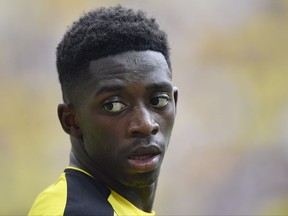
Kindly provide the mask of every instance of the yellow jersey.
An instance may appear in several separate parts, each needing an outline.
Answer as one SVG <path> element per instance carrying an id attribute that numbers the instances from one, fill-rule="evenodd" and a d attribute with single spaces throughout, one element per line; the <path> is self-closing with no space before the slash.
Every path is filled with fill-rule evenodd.
<path id="1" fill-rule="evenodd" d="M 28 215 L 33 216 L 47 215 L 48 216 L 59 215 L 63 216 L 76 215 L 95 215 L 120 216 L 128 215 L 155 216 L 155 212 L 148 213 L 139 209 L 130 202 L 120 195 L 99 182 L 88 173 L 81 169 L 73 167 L 67 167 L 56 182 L 41 193 L 36 199 Z"/>

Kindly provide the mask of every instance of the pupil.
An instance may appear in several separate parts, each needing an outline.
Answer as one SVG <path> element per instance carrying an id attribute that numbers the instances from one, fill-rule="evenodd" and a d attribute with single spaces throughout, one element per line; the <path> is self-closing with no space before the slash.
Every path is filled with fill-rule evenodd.
<path id="1" fill-rule="evenodd" d="M 159 99 L 158 98 L 155 98 L 151 99 L 151 104 L 153 105 L 157 105 L 159 103 Z"/>
<path id="2" fill-rule="evenodd" d="M 107 105 L 106 103 L 106 109 L 108 110 L 112 110 L 114 105 L 112 103 L 108 103 Z"/>

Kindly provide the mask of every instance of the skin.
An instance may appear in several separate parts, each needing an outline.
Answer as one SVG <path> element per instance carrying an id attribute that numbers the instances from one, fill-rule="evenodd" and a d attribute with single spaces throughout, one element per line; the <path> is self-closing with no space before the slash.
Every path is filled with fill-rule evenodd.
<path id="1" fill-rule="evenodd" d="M 72 147 L 70 158 L 70 165 L 86 170 L 97 179 L 120 194 L 140 209 L 147 212 L 151 212 L 161 165 L 168 146 L 176 112 L 177 94 L 177 89 L 172 87 L 171 72 L 164 57 L 160 52 L 150 51 L 131 51 L 95 60 L 90 62 L 89 70 L 91 78 L 84 88 L 77 92 L 82 100 L 68 104 L 59 104 L 58 109 L 58 114 L 62 127 L 70 136 Z"/>

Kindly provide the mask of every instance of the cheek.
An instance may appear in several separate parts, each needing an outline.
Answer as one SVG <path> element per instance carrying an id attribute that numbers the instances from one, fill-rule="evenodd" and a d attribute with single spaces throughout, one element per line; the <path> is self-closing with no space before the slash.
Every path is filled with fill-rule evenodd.
<path id="1" fill-rule="evenodd" d="M 118 124 L 115 124 L 115 122 L 110 122 L 109 119 L 101 120 L 103 119 L 95 119 L 94 121 L 89 124 L 87 124 L 87 126 L 83 132 L 83 139 L 86 150 L 86 151 L 90 152 L 94 154 L 108 154 L 112 152 L 115 148 L 114 144 L 119 142 L 118 138 L 119 132 L 117 129 Z"/>
<path id="2" fill-rule="evenodd" d="M 175 110 L 172 106 L 162 117 L 161 115 L 161 123 L 163 128 L 163 132 L 166 134 L 171 134 L 172 129 L 174 124 L 175 116 Z"/>
<path id="3" fill-rule="evenodd" d="M 165 140 L 165 145 L 168 146 L 174 123 L 174 115 L 170 114 L 166 114 L 165 116 L 161 116 L 160 120 L 158 121 L 160 125 L 160 130 L 164 140 Z"/>

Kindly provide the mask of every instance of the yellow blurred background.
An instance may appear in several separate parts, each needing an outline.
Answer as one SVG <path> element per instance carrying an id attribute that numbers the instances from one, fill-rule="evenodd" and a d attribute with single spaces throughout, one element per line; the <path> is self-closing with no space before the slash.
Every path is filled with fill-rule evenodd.
<path id="1" fill-rule="evenodd" d="M 35 197 L 46 187 L 55 181 L 68 163 L 68 154 L 70 146 L 68 136 L 62 131 L 56 115 L 56 107 L 61 101 L 61 94 L 55 64 L 55 48 L 69 25 L 85 11 L 95 7 L 121 4 L 146 11 L 149 16 L 154 16 L 164 30 L 168 33 L 171 49 L 174 84 L 179 87 L 180 94 L 176 124 L 168 152 L 163 165 L 154 207 L 158 215 L 288 215 L 288 47 L 288 0 L 158 0 L 122 0 L 118 1 L 66 0 L 0 0 L 0 99 L 1 103 L 0 122 L 0 160 L 1 164 L 0 215 L 26 215 Z"/>

